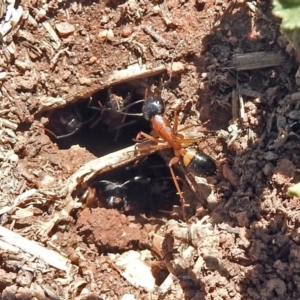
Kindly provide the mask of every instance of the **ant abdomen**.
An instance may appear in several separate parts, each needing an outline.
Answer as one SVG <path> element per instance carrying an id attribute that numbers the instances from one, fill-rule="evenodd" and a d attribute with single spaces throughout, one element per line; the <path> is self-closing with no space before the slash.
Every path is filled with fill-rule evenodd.
<path id="1" fill-rule="evenodd" d="M 217 170 L 217 167 L 215 161 L 208 155 L 200 151 L 197 151 L 193 149 L 190 149 L 186 151 L 186 152 L 183 156 L 183 161 L 184 165 L 195 175 L 198 176 L 211 176 L 215 174 Z"/>

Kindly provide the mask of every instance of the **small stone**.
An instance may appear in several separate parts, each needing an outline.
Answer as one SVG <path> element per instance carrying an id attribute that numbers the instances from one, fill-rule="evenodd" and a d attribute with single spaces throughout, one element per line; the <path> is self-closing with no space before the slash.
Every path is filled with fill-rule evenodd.
<path id="1" fill-rule="evenodd" d="M 78 79 L 80 84 L 83 85 L 90 85 L 92 82 L 93 81 L 89 78 L 85 77 L 81 77 L 79 78 Z"/>
<path id="2" fill-rule="evenodd" d="M 110 28 L 107 33 L 107 38 L 110 42 L 111 41 L 114 39 L 114 34 L 112 30 Z"/>
<path id="3" fill-rule="evenodd" d="M 45 17 L 47 14 L 46 10 L 44 8 L 40 8 L 38 11 L 38 16 L 41 18 Z"/>
<path id="4" fill-rule="evenodd" d="M 25 286 L 29 286 L 33 279 L 33 274 L 28 271 L 21 271 L 17 276 L 16 281 L 19 285 L 24 287 Z"/>
<path id="5" fill-rule="evenodd" d="M 89 59 L 89 64 L 93 64 L 97 61 L 97 57 L 93 56 Z"/>
<path id="6" fill-rule="evenodd" d="M 125 26 L 123 29 L 121 35 L 122 33 L 122 37 L 127 37 L 132 34 L 132 27 L 130 26 Z"/>
<path id="7" fill-rule="evenodd" d="M 185 68 L 184 67 L 183 63 L 179 62 L 173 62 L 171 66 L 172 70 L 172 76 L 174 76 L 183 72 Z M 169 68 L 168 71 L 169 75 L 171 72 L 171 71 Z"/>
<path id="8" fill-rule="evenodd" d="M 103 15 L 100 21 L 100 23 L 104 24 L 108 23 L 109 19 L 110 18 L 106 15 Z"/>
<path id="9" fill-rule="evenodd" d="M 56 182 L 57 184 L 56 178 L 50 175 L 45 175 L 42 179 L 38 184 L 39 188 L 49 188 L 55 186 Z"/>
<path id="10" fill-rule="evenodd" d="M 104 30 L 100 31 L 98 35 L 98 39 L 102 42 L 106 41 L 107 37 L 108 30 Z"/>
<path id="11" fill-rule="evenodd" d="M 67 22 L 61 22 L 63 23 L 56 24 L 56 28 L 60 36 L 65 36 L 69 35 L 75 31 L 75 26 Z"/>
<path id="12" fill-rule="evenodd" d="M 19 160 L 19 158 L 17 154 L 14 153 L 12 154 L 8 157 L 8 161 L 13 164 L 16 165 L 17 165 L 17 164 Z"/>
<path id="13" fill-rule="evenodd" d="M 271 163 L 270 162 L 268 163 L 264 166 L 262 172 L 263 170 L 263 172 L 266 176 L 270 176 L 272 173 L 275 166 Z"/>

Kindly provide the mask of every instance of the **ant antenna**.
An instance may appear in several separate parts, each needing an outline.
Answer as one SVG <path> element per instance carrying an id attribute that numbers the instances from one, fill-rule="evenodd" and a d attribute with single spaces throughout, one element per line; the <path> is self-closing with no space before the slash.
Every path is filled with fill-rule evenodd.
<path id="1" fill-rule="evenodd" d="M 145 184 L 143 183 L 148 183 L 150 182 L 150 178 L 145 178 L 141 176 L 137 176 L 135 177 L 131 178 L 133 179 L 128 180 L 121 185 L 121 187 L 123 187 L 129 183 L 134 182 L 139 182 Z"/>
<path id="2" fill-rule="evenodd" d="M 180 45 L 181 46 L 183 44 L 184 40 L 182 39 L 181 38 L 175 47 L 172 57 L 171 62 L 171 66 L 169 78 L 166 82 L 165 85 L 170 82 L 171 82 L 172 77 L 173 73 L 173 67 L 174 59 L 178 51 Z"/>
<path id="3" fill-rule="evenodd" d="M 100 108 L 92 106 L 90 106 L 88 107 L 95 110 L 106 111 L 112 111 L 117 112 L 124 115 L 133 116 L 141 116 L 142 118 L 143 114 L 141 113 L 128 113 L 124 111 L 131 107 L 137 104 L 141 103 L 145 101 L 144 99 L 133 102 L 134 103 L 129 104 L 121 109 L 115 110 L 111 108 Z"/>

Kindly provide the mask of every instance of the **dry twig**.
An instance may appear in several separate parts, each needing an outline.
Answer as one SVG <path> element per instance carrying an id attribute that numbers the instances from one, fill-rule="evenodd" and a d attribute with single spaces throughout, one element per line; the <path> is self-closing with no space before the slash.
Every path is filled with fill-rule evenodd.
<path id="1" fill-rule="evenodd" d="M 58 253 L 52 250 L 50 250 L 38 244 L 34 241 L 29 240 L 14 232 L 4 227 L 0 227 L 0 239 L 5 242 L 11 245 L 15 246 L 28 253 L 39 258 L 55 268 L 66 271 L 68 273 L 70 272 L 71 262 L 66 258 L 62 256 Z"/>

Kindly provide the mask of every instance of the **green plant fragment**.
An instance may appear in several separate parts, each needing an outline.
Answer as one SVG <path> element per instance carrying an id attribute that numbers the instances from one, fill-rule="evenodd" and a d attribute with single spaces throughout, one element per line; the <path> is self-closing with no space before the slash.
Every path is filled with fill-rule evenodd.
<path id="1" fill-rule="evenodd" d="M 282 18 L 282 22 L 281 26 L 283 29 L 292 30 L 297 29 L 295 28 L 300 28 L 300 1 L 298 0 L 289 0 L 285 1 L 281 0 L 273 0 L 273 3 L 274 7 L 272 13 L 277 17 Z"/>
<path id="2" fill-rule="evenodd" d="M 293 196 L 300 197 L 300 183 L 298 183 L 294 185 L 290 187 L 289 186 L 287 193 L 288 191 L 288 196 L 293 197 Z"/>

